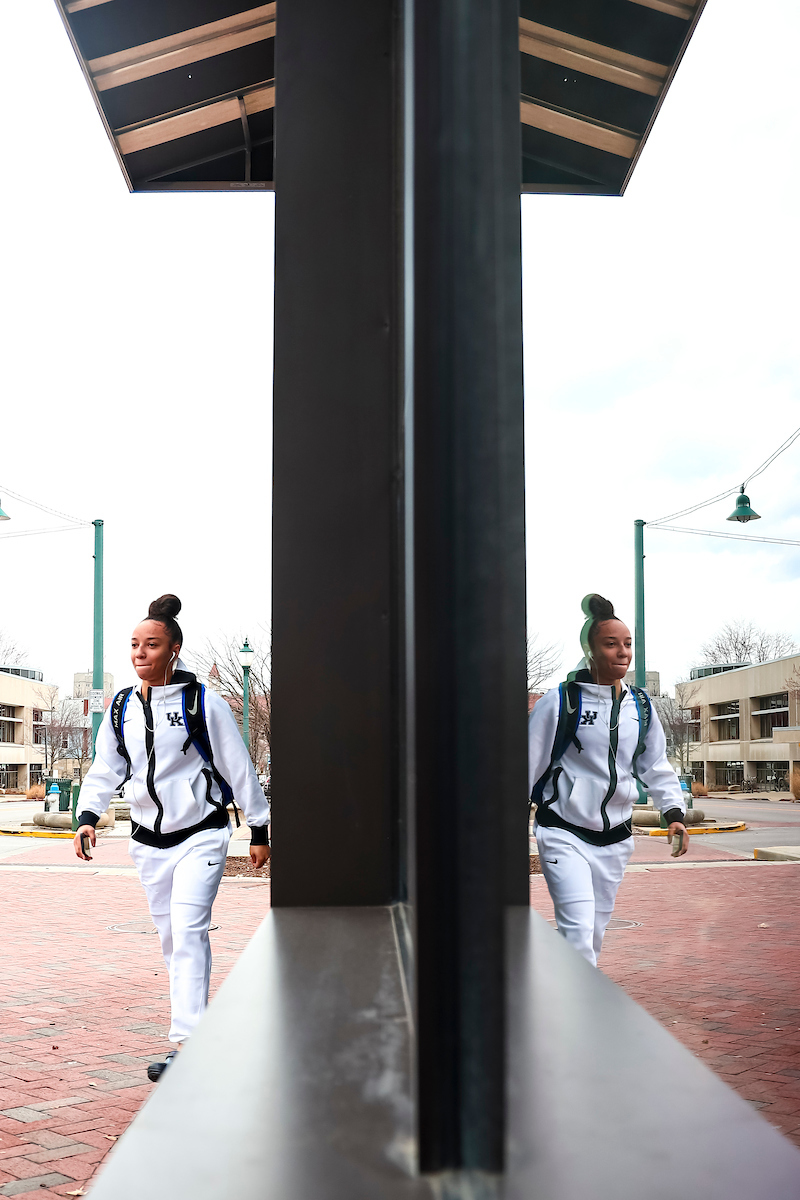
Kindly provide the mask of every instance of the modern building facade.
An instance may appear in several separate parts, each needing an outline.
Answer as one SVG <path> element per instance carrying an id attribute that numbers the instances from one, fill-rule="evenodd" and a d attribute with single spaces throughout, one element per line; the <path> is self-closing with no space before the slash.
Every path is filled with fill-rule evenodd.
<path id="1" fill-rule="evenodd" d="M 44 724 L 43 673 L 27 668 L 0 666 L 0 791 L 24 791 L 33 784 L 41 781 L 45 765 L 45 749 L 41 741 L 41 730 Z M 53 689 L 47 685 L 48 696 Z"/>
<path id="2" fill-rule="evenodd" d="M 690 753 L 691 769 L 695 779 L 713 788 L 723 788 L 749 781 L 761 789 L 788 790 L 793 765 L 800 764 L 800 655 L 793 655 L 759 664 L 740 666 L 701 678 L 694 675 L 686 690 L 687 700 L 691 689 L 691 715 L 696 734 L 692 739 Z"/>

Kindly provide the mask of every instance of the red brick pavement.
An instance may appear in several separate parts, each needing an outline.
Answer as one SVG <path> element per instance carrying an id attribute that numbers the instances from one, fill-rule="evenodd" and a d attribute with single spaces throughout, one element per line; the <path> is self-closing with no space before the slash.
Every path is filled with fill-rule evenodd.
<path id="1" fill-rule="evenodd" d="M 606 973 L 790 1139 L 800 1146 L 800 909 L 800 865 L 759 863 L 750 865 L 727 865 L 692 868 L 674 867 L 627 873 L 618 895 L 615 917 L 642 922 L 639 928 L 608 931 L 599 965 Z M 554 912 L 543 877 L 531 877 L 532 905 L 550 919 Z"/>
<path id="2" fill-rule="evenodd" d="M 100 875 L 87 866 L 71 872 L 9 869 L 13 862 L 25 867 L 74 863 L 69 842 L 44 841 L 35 848 L 0 863 L 0 897 L 5 915 L 3 972 L 0 978 L 0 1196 L 61 1196 L 82 1194 L 113 1144 L 154 1089 L 146 1080 L 145 1067 L 165 1052 L 169 1010 L 166 974 L 156 935 L 112 932 L 107 926 L 135 920 L 150 924 L 143 893 L 135 875 Z M 214 956 L 212 995 L 263 918 L 269 902 L 269 886 L 261 882 L 223 882 L 213 915 L 220 930 L 211 934 Z M 100 841 L 96 866 L 130 865 L 123 840 Z"/>

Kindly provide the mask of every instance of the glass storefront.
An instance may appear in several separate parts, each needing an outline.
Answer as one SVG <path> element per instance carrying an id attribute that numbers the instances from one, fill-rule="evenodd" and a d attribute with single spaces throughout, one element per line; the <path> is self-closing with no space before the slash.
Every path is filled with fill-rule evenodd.
<path id="1" fill-rule="evenodd" d="M 16 789 L 18 785 L 18 766 L 15 764 L 4 764 L 0 763 L 0 789 Z"/>
<path id="2" fill-rule="evenodd" d="M 756 780 L 759 788 L 765 790 L 789 791 L 789 761 L 773 761 L 756 764 Z"/>
<path id="3" fill-rule="evenodd" d="M 744 765 L 743 761 L 728 761 L 715 763 L 716 773 L 716 782 L 717 786 L 729 786 L 742 783 L 744 776 Z"/>

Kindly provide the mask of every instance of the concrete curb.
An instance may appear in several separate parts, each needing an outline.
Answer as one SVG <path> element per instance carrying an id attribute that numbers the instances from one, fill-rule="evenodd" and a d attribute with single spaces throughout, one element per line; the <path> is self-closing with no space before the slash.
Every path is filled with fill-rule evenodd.
<path id="1" fill-rule="evenodd" d="M 800 846 L 775 846 L 777 847 L 755 848 L 753 854 L 754 859 L 765 861 L 784 862 L 800 862 Z"/>

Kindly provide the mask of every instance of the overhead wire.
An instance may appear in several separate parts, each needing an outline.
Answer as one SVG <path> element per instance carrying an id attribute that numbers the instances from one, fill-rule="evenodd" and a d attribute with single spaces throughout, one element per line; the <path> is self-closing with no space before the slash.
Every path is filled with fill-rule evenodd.
<path id="1" fill-rule="evenodd" d="M 23 496 L 15 492 L 4 485 L 0 484 L 0 496 L 8 496 L 22 503 L 33 507 L 50 515 L 53 515 L 67 521 L 76 526 L 90 526 L 92 522 L 71 515 L 42 504 L 39 502 Z M 12 536 L 10 534 L 1 536 Z"/>
<path id="2" fill-rule="evenodd" d="M 743 491 L 748 483 L 762 473 L 774 462 L 777 457 L 788 449 L 800 436 L 800 428 L 798 428 L 758 467 L 746 477 L 742 485 L 736 485 L 706 500 L 683 509 L 664 516 L 654 521 L 647 522 L 648 527 L 664 527 L 663 522 L 675 520 L 690 514 L 730 496 L 740 490 Z M 732 538 L 738 535 L 724 535 Z"/>

